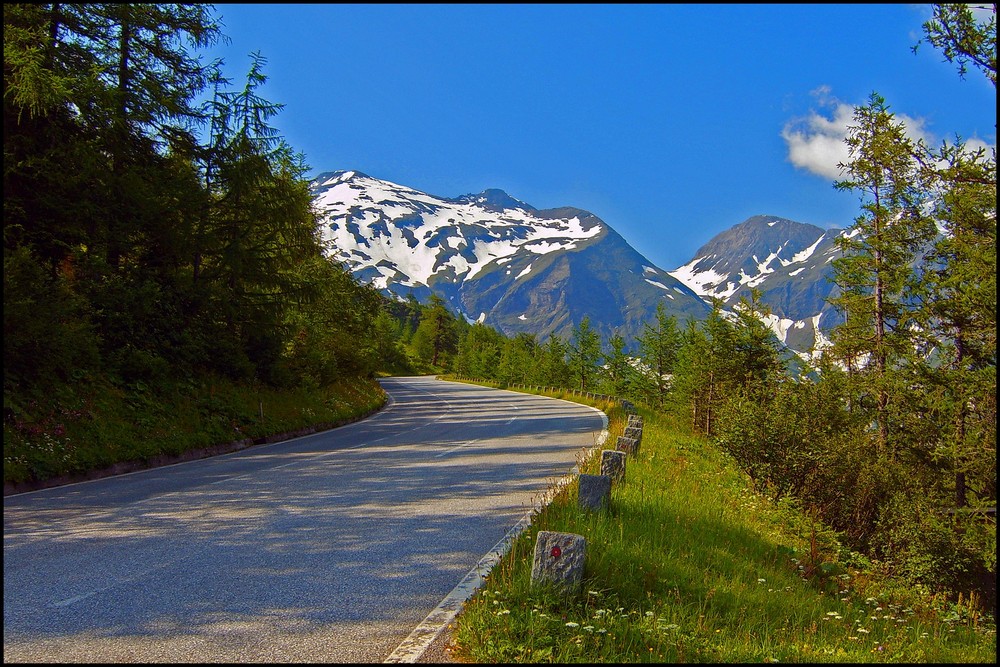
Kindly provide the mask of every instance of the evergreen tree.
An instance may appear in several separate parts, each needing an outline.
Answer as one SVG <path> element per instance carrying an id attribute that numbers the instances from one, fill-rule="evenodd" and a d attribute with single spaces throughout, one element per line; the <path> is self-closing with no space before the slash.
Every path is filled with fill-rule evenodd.
<path id="1" fill-rule="evenodd" d="M 420 322 L 414 335 L 412 343 L 419 357 L 435 367 L 446 365 L 447 357 L 457 351 L 458 338 L 454 316 L 447 309 L 442 299 L 435 294 L 431 294 L 428 305 L 424 310 Z"/>
<path id="2" fill-rule="evenodd" d="M 664 408 L 668 391 L 681 344 L 681 333 L 677 325 L 676 316 L 668 315 L 661 301 L 657 306 L 654 323 L 645 323 L 642 336 L 638 337 L 641 361 L 646 368 L 640 377 L 642 384 L 641 391 L 653 405 L 660 409 Z"/>
<path id="3" fill-rule="evenodd" d="M 632 396 L 632 388 L 634 384 L 634 372 L 628 356 L 625 351 L 625 342 L 622 336 L 616 333 L 611 336 L 608 342 L 609 351 L 604 354 L 605 366 L 603 370 L 603 380 L 606 393 L 619 398 L 627 398 Z"/>
<path id="4" fill-rule="evenodd" d="M 834 261 L 835 281 L 840 289 L 840 295 L 830 300 L 845 312 L 847 322 L 833 331 L 833 354 L 854 371 L 860 393 L 874 396 L 874 416 L 877 426 L 876 446 L 878 451 L 889 454 L 890 413 L 890 369 L 914 349 L 912 324 L 914 277 L 913 267 L 919 258 L 919 251 L 929 243 L 934 231 L 933 225 L 920 209 L 922 201 L 918 165 L 913 144 L 906 135 L 903 124 L 895 120 L 882 97 L 873 92 L 867 105 L 856 109 L 847 140 L 851 160 L 841 166 L 847 177 L 834 185 L 839 189 L 860 191 L 862 213 L 855 221 L 850 233 L 837 238 L 843 256 Z"/>
<path id="5" fill-rule="evenodd" d="M 569 346 L 567 342 L 557 335 L 551 335 L 545 343 L 536 348 L 536 363 L 537 373 L 536 378 L 539 383 L 545 386 L 567 388 L 571 387 L 571 370 L 567 360 L 569 353 Z"/>
<path id="6" fill-rule="evenodd" d="M 590 325 L 589 316 L 584 316 L 580 323 L 574 327 L 569 348 L 569 361 L 574 381 L 581 391 L 588 391 L 592 386 L 597 374 L 598 364 L 601 358 L 601 340 L 599 335 Z"/>
<path id="7" fill-rule="evenodd" d="M 533 334 L 519 333 L 512 338 L 505 340 L 499 362 L 498 378 L 502 383 L 512 384 L 516 383 L 525 384 L 532 380 L 535 375 L 533 364 L 537 343 Z"/>
<path id="8" fill-rule="evenodd" d="M 935 401 L 928 409 L 942 424 L 939 438 L 924 446 L 932 459 L 941 461 L 951 470 L 957 507 L 966 506 L 968 488 L 982 501 L 995 501 L 996 240 L 996 161 L 982 150 L 970 154 L 960 145 L 944 144 L 928 163 L 937 203 L 934 215 L 944 229 L 928 256 L 918 321 L 925 355 L 915 365 L 921 384 Z"/>
<path id="9" fill-rule="evenodd" d="M 996 86 L 996 3 L 992 4 L 992 17 L 984 24 L 977 21 L 973 11 L 974 5 L 964 4 L 946 4 L 936 3 L 933 7 L 933 17 L 923 25 L 924 40 L 940 50 L 948 62 L 958 62 L 960 77 L 964 78 L 967 73 L 969 64 L 982 71 L 991 82 Z"/>
<path id="10" fill-rule="evenodd" d="M 474 323 L 460 341 L 456 357 L 455 368 L 456 372 L 464 376 L 479 379 L 497 379 L 501 356 L 506 340 L 501 334 L 491 327 L 481 323 Z"/>
<path id="11" fill-rule="evenodd" d="M 779 343 L 774 333 L 766 323 L 765 318 L 770 315 L 770 309 L 761 302 L 761 292 L 756 288 L 751 288 L 749 298 L 742 296 L 734 308 L 736 319 L 733 325 L 734 369 L 738 374 L 733 377 L 744 387 L 752 385 L 763 387 L 773 384 L 783 376 L 784 371 L 779 354 Z"/>

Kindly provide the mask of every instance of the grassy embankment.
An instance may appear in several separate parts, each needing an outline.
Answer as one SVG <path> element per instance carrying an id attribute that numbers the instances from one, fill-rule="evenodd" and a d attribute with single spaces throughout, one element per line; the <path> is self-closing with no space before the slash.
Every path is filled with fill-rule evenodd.
<path id="1" fill-rule="evenodd" d="M 68 387 L 63 394 L 10 407 L 10 418 L 4 420 L 4 484 L 6 493 L 158 465 L 228 451 L 347 423 L 369 414 L 383 406 L 387 398 L 378 383 L 371 379 L 350 379 L 325 388 L 271 389 L 214 378 L 179 383 L 155 389 L 139 383 L 123 389 L 106 383 Z"/>
<path id="2" fill-rule="evenodd" d="M 625 481 L 613 486 L 611 511 L 591 514 L 578 509 L 575 484 L 568 485 L 517 540 L 453 624 L 456 658 L 477 662 L 996 662 L 995 620 L 980 615 L 968 601 L 954 603 L 894 582 L 862 557 L 839 546 L 835 533 L 813 523 L 789 502 L 773 502 L 755 491 L 747 477 L 705 439 L 681 434 L 662 416 L 641 410 L 646 425 L 638 457 L 628 460 Z M 586 537 L 586 576 L 580 594 L 565 599 L 530 587 L 532 551 L 538 529 L 575 533 Z M 612 449 L 627 420 L 619 408 L 598 405 L 608 413 L 610 436 L 604 446 Z M 600 456 L 581 462 L 581 472 L 598 474 Z M 552 395 L 590 404 L 567 393 Z"/>

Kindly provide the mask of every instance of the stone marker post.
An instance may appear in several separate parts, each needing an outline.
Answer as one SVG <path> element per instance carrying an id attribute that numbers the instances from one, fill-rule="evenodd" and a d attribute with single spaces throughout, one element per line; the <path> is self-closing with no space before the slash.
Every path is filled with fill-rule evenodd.
<path id="1" fill-rule="evenodd" d="M 624 479 L 626 462 L 626 453 L 614 450 L 603 450 L 601 460 L 601 475 L 606 475 L 610 477 L 613 482 L 618 482 Z"/>
<path id="2" fill-rule="evenodd" d="M 619 436 L 616 445 L 616 450 L 621 451 L 629 455 L 635 455 L 638 449 L 638 442 L 634 439 L 623 436 Z"/>
<path id="3" fill-rule="evenodd" d="M 596 475 L 579 474 L 578 479 L 578 506 L 587 510 L 602 510 L 610 507 L 611 477 L 604 474 Z"/>
<path id="4" fill-rule="evenodd" d="M 574 593 L 579 592 L 583 579 L 586 544 L 585 537 L 576 534 L 550 531 L 539 531 L 536 540 L 531 575 L 531 585 L 549 584 L 566 593 Z"/>
<path id="5" fill-rule="evenodd" d="M 642 427 L 637 427 L 629 426 L 624 429 L 624 437 L 635 439 L 637 442 L 641 442 L 642 436 Z"/>

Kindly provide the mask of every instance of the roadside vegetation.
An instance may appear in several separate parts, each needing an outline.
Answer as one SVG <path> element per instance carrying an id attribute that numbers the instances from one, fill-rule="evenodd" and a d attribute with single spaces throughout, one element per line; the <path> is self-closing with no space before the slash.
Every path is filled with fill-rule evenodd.
<path id="1" fill-rule="evenodd" d="M 454 655 L 458 660 L 489 663 L 530 662 L 624 663 L 643 662 L 927 662 L 994 663 L 996 655 L 995 622 L 974 599 L 953 599 L 890 577 L 886 566 L 847 548 L 839 535 L 808 516 L 791 497 L 776 501 L 763 494 L 731 458 L 703 436 L 687 433 L 671 418 L 643 408 L 644 432 L 638 456 L 627 461 L 625 480 L 613 485 L 610 511 L 588 512 L 577 508 L 575 485 L 570 484 L 534 518 L 453 623 Z M 575 533 L 586 538 L 585 575 L 580 593 L 563 597 L 530 586 L 530 574 L 535 538 L 539 530 Z M 623 432 L 625 419 L 620 407 L 609 409 L 610 444 Z M 581 472 L 598 475 L 600 453 L 581 461 Z M 577 401 L 565 391 L 557 395 Z"/>
<path id="2" fill-rule="evenodd" d="M 9 420 L 4 423 L 4 488 L 25 490 L 57 481 L 64 482 L 110 472 L 119 472 L 172 462 L 186 455 L 210 454 L 292 436 L 305 429 L 332 428 L 371 414 L 385 404 L 385 393 L 374 379 L 353 378 L 320 388 L 278 389 L 264 385 L 253 387 L 217 376 L 154 389 L 140 383 L 124 388 L 106 384 L 77 387 L 61 400 L 29 403 L 21 413 L 35 415 L 31 421 Z"/>

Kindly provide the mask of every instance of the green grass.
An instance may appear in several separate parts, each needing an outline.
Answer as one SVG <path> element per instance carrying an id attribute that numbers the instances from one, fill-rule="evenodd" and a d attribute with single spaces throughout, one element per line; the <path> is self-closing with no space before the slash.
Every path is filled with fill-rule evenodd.
<path id="1" fill-rule="evenodd" d="M 577 508 L 575 483 L 568 485 L 515 542 L 453 624 L 456 657 L 479 662 L 993 662 L 996 652 L 994 619 L 980 617 L 972 605 L 950 604 L 877 575 L 875 567 L 840 547 L 835 534 L 811 523 L 790 502 L 775 503 L 760 495 L 726 457 L 703 439 L 682 435 L 661 416 L 644 411 L 644 436 L 638 456 L 628 460 L 625 481 L 612 487 L 612 510 L 598 514 Z M 531 555 L 538 530 L 569 532 L 585 536 L 587 553 L 584 586 L 578 595 L 561 597 L 530 585 Z M 625 424 L 624 414 L 614 407 L 607 409 L 610 435 L 605 446 L 612 449 Z M 581 472 L 598 473 L 599 455 L 582 464 Z"/>
<path id="2" fill-rule="evenodd" d="M 82 475 L 119 464 L 145 465 L 160 457 L 178 456 L 192 451 L 242 441 L 246 444 L 311 427 L 333 427 L 372 413 L 384 404 L 387 397 L 376 381 L 369 379 L 349 379 L 325 388 L 276 389 L 242 384 L 219 378 L 206 378 L 154 389 L 140 383 L 124 388 L 102 383 L 75 386 L 53 396 L 9 406 L 11 417 L 4 420 L 4 485 L 37 483 L 59 477 Z"/>

